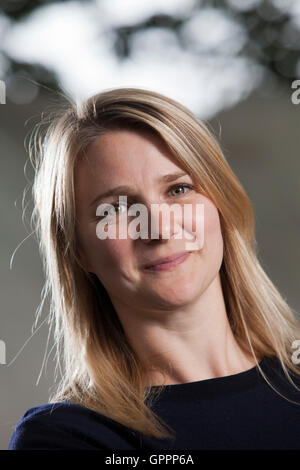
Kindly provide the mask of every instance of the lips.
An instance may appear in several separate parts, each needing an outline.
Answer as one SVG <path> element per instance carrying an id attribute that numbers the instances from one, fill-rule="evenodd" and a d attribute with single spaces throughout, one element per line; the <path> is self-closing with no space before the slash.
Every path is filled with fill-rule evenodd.
<path id="1" fill-rule="evenodd" d="M 183 251 L 166 257 L 155 260 L 150 263 L 146 264 L 144 267 L 146 269 L 152 268 L 152 267 L 169 263 L 178 259 L 182 257 L 188 253 L 187 251 Z"/>

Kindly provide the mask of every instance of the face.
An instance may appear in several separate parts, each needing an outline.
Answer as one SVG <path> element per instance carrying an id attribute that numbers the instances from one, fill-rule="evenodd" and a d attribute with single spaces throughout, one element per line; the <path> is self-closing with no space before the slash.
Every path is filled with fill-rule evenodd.
<path id="1" fill-rule="evenodd" d="M 75 170 L 75 191 L 78 244 L 83 265 L 87 271 L 95 273 L 107 291 L 114 305 L 126 305 L 142 311 L 179 308 L 195 300 L 201 295 L 218 274 L 223 259 L 223 243 L 218 212 L 211 200 L 196 190 L 195 182 L 174 159 L 162 141 L 156 135 L 143 131 L 113 130 L 95 140 L 78 159 Z M 110 238 L 100 239 L 97 234 L 97 225 L 103 217 L 97 216 L 96 211 L 100 204 L 114 204 L 113 211 L 110 207 L 109 214 L 114 216 L 110 225 L 128 227 L 134 218 L 124 214 L 124 206 L 118 204 L 119 196 L 127 195 L 127 208 L 136 203 L 142 203 L 147 208 L 149 217 L 149 229 L 147 238 L 134 238 L 130 236 Z M 154 213 L 153 204 L 176 204 L 181 207 L 185 204 L 192 205 L 192 217 L 186 224 L 186 219 L 182 219 L 182 237 L 175 238 L 178 228 L 178 219 L 172 218 L 167 223 L 161 216 L 155 226 L 156 238 L 151 237 L 151 213 Z M 204 243 L 201 249 L 193 249 L 188 253 L 186 241 L 190 243 L 196 226 L 196 204 L 204 204 Z M 155 269 L 146 269 L 145 266 L 158 259 L 186 251 L 186 259 L 176 265 L 161 265 Z M 118 190 L 116 194 L 97 198 L 114 188 L 125 185 L 130 187 L 130 192 Z M 166 175 L 173 175 L 180 172 L 185 175 L 170 179 L 161 180 Z M 161 236 L 168 223 L 169 235 L 166 239 Z"/>

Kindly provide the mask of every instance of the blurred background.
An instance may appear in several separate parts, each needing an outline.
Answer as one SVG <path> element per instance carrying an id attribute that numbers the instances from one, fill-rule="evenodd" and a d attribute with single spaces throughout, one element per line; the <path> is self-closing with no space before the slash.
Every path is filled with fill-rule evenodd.
<path id="1" fill-rule="evenodd" d="M 33 174 L 26 149 L 26 141 L 44 112 L 55 110 L 65 93 L 79 100 L 109 88 L 129 86 L 150 89 L 164 94 L 184 104 L 215 131 L 230 165 L 241 181 L 254 206 L 259 259 L 266 272 L 297 315 L 300 310 L 299 279 L 300 252 L 299 248 L 300 228 L 299 202 L 300 190 L 299 128 L 300 112 L 300 2 L 296 0 L 236 0 L 216 1 L 194 0 L 107 0 L 68 1 L 0 0 L 0 133 L 1 249 L 0 382 L 0 449 L 6 449 L 11 434 L 18 420 L 27 409 L 47 402 L 54 385 L 54 350 L 47 323 L 47 302 L 40 318 L 35 322 L 36 310 L 40 302 L 44 279 L 36 241 L 31 233 L 29 222 L 31 211 L 30 193 Z M 26 187 L 29 195 L 23 198 Z"/>

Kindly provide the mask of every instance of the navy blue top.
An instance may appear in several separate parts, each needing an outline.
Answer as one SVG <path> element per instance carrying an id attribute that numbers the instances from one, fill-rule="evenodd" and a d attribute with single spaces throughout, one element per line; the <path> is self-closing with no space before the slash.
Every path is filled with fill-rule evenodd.
<path id="1" fill-rule="evenodd" d="M 144 436 L 115 421 L 85 407 L 65 402 L 58 402 L 54 404 L 46 404 L 28 409 L 21 418 L 13 432 L 9 444 L 9 450 L 45 449 L 94 450 L 122 450 L 143 449 L 147 450 L 172 449 L 176 450 L 219 449 L 300 449 L 300 394 L 287 380 L 277 358 L 265 358 L 259 363 L 272 385 L 283 395 L 299 404 L 292 404 L 273 390 L 266 382 L 256 366 L 243 372 L 228 376 L 166 386 L 152 408 L 176 433 L 177 437 L 175 441 L 169 439 L 161 440 Z M 292 375 L 293 380 L 300 389 L 300 377 Z"/>

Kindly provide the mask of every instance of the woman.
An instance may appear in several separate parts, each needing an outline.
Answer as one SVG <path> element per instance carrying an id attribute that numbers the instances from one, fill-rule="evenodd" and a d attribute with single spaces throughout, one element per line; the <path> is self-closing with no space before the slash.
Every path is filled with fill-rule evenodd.
<path id="1" fill-rule="evenodd" d="M 253 207 L 242 186 L 230 168 L 217 142 L 206 126 L 182 105 L 156 92 L 123 87 L 99 93 L 81 104 L 70 103 L 47 127 L 47 132 L 33 134 L 35 152 L 30 154 L 36 173 L 33 190 L 35 204 L 33 217 L 46 272 L 45 298 L 49 293 L 51 300 L 51 318 L 57 346 L 57 360 L 63 354 L 64 361 L 60 385 L 47 404 L 31 408 L 22 416 L 10 440 L 9 449 L 234 449 L 299 448 L 300 417 L 299 368 L 294 348 L 300 333 L 299 321 L 265 273 L 256 256 Z M 129 209 L 138 203 L 144 216 L 138 220 L 145 236 L 130 236 L 130 222 L 136 222 Z M 192 216 L 180 219 L 176 216 L 165 219 L 157 207 L 168 207 L 175 205 L 183 215 L 185 205 L 193 209 Z M 194 213 L 196 207 L 203 208 L 203 219 Z"/>

